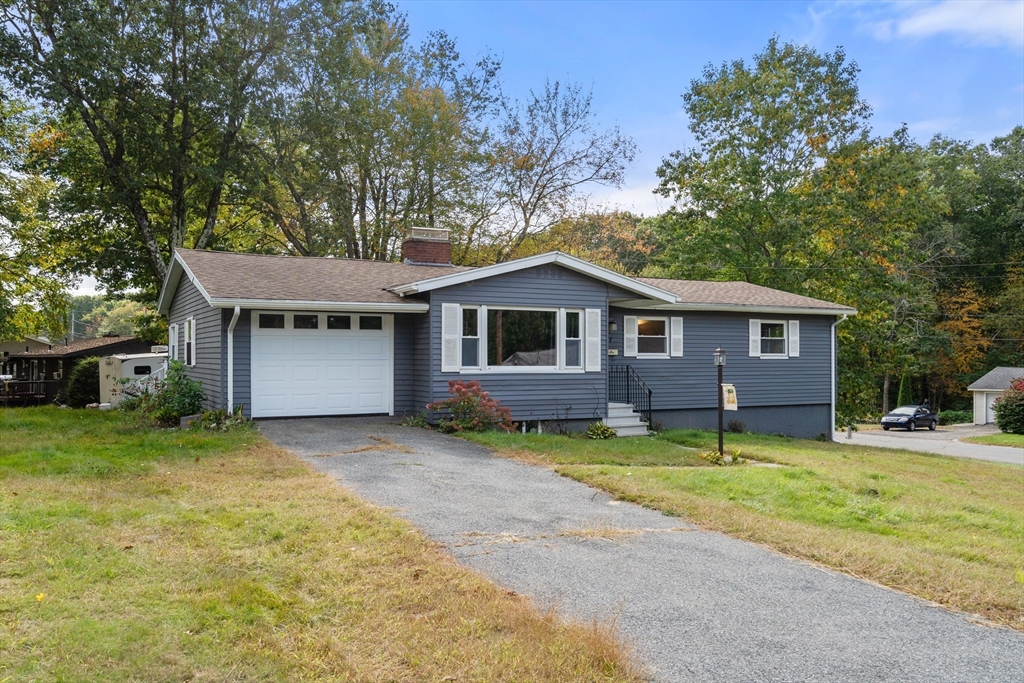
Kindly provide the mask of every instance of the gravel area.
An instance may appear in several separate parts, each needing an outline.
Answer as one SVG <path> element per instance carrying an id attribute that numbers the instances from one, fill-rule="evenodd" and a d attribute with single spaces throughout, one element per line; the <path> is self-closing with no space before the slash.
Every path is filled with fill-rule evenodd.
<path id="1" fill-rule="evenodd" d="M 603 493 L 544 468 L 498 457 L 472 443 L 381 419 L 321 418 L 261 421 L 260 428 L 272 441 L 294 452 L 368 500 L 395 510 L 449 550 L 458 560 L 503 585 L 575 619 L 611 620 L 657 681 L 929 681 L 1024 681 L 1024 634 L 985 625 L 916 598 L 782 556 L 758 546 L 699 529 L 680 519 L 612 499 Z"/>

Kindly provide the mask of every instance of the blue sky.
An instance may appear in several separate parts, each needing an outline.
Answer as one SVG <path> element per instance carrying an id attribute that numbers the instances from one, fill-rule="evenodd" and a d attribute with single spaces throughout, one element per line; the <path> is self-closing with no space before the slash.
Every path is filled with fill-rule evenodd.
<path id="1" fill-rule="evenodd" d="M 762 49 L 773 34 L 829 52 L 841 45 L 860 68 L 861 93 L 873 108 L 872 127 L 877 134 L 890 133 L 904 122 L 918 141 L 925 142 L 937 133 L 981 143 L 1024 123 L 1024 0 L 903 2 L 561 2 L 397 0 L 398 8 L 407 14 L 413 38 L 417 42 L 439 28 L 454 37 L 466 62 L 487 51 L 501 58 L 505 93 L 522 98 L 547 79 L 577 82 L 592 88 L 599 122 L 618 126 L 636 141 L 640 151 L 621 190 L 594 190 L 596 200 L 651 215 L 668 207 L 667 202 L 652 195 L 656 168 L 665 155 L 690 143 L 680 96 L 706 64 L 750 57 Z"/>

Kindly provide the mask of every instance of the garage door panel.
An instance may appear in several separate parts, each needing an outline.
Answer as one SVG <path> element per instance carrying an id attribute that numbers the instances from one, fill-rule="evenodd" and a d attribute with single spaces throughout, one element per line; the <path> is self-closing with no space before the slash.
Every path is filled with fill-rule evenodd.
<path id="1" fill-rule="evenodd" d="M 320 365 L 304 363 L 292 365 L 291 375 L 293 382 L 306 383 L 311 382 L 318 383 L 322 375 L 322 368 Z"/>
<path id="2" fill-rule="evenodd" d="M 345 392 L 343 393 L 326 393 L 326 408 L 333 413 L 338 413 L 352 410 L 356 407 L 354 403 L 352 392 Z"/>
<path id="3" fill-rule="evenodd" d="M 328 382 L 347 382 L 352 380 L 353 376 L 353 364 L 344 364 L 332 362 L 325 365 L 325 377 Z"/>
<path id="4" fill-rule="evenodd" d="M 358 397 L 358 404 L 360 409 L 366 412 L 381 410 L 385 404 L 385 397 L 383 392 L 361 392 Z"/>
<path id="5" fill-rule="evenodd" d="M 287 329 L 261 330 L 257 327 L 252 330 L 252 370 L 253 413 L 254 417 L 272 417 L 350 414 L 391 412 L 393 396 L 392 321 L 386 317 L 385 330 L 297 330 Z"/>
<path id="6" fill-rule="evenodd" d="M 358 380 L 363 381 L 382 381 L 385 377 L 386 369 L 383 364 L 376 363 L 374 364 L 364 364 L 357 366 L 358 374 Z"/>

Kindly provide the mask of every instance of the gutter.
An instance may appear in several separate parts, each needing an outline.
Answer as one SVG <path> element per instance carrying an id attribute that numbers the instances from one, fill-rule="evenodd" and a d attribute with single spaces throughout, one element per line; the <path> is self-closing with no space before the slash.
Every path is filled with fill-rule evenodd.
<path id="1" fill-rule="evenodd" d="M 837 326 L 847 319 L 848 315 L 843 313 L 842 317 L 833 322 L 831 326 L 831 374 L 830 432 L 829 442 L 834 440 L 836 413 L 837 391 L 837 345 L 836 330 Z"/>
<path id="2" fill-rule="evenodd" d="M 241 307 L 237 305 L 234 308 L 233 315 L 229 324 L 227 332 L 227 411 L 230 415 L 234 410 L 233 382 L 234 366 L 234 339 L 233 335 L 236 324 L 240 316 Z"/>

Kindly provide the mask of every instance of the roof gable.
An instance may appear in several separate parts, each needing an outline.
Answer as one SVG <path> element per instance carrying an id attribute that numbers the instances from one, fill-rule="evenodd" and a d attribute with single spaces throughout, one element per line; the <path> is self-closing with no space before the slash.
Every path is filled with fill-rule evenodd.
<path id="1" fill-rule="evenodd" d="M 1004 391 L 1009 388 L 1010 383 L 1014 378 L 1024 377 L 1024 368 L 1016 367 L 996 367 L 973 383 L 967 389 L 971 391 Z"/>
<path id="2" fill-rule="evenodd" d="M 448 273 L 392 287 L 392 291 L 404 296 L 409 294 L 420 293 L 530 268 L 552 264 L 558 265 L 620 288 L 626 291 L 642 297 L 668 303 L 675 302 L 676 296 L 665 290 L 637 279 L 626 276 L 567 254 L 555 251 L 496 264 L 453 273 Z"/>

